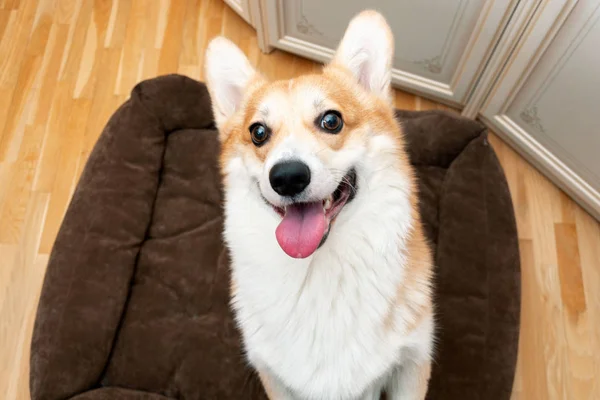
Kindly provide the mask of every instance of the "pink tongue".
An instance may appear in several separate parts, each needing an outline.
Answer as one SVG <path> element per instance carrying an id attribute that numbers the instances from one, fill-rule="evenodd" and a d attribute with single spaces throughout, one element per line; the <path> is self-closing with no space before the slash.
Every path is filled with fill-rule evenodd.
<path id="1" fill-rule="evenodd" d="M 276 230 L 276 237 L 279 244 L 286 254 L 294 258 L 305 258 L 311 255 L 318 247 L 326 231 L 327 224 L 322 202 L 295 204 L 287 207 L 284 218 Z"/>

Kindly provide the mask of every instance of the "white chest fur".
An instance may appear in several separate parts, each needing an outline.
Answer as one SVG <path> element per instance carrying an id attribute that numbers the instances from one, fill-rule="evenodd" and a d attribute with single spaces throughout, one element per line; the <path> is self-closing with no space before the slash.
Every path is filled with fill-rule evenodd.
<path id="1" fill-rule="evenodd" d="M 402 185 L 373 185 L 367 196 L 359 196 L 344 209 L 335 222 L 326 243 L 311 257 L 301 260 L 292 259 L 281 250 L 275 239 L 274 233 L 280 217 L 270 210 L 247 182 L 235 182 L 235 177 L 231 177 L 227 188 L 225 237 L 231 251 L 234 286 L 233 305 L 249 359 L 256 366 L 265 367 L 274 372 L 290 389 L 307 395 L 317 393 L 324 398 L 352 398 L 358 395 L 375 380 L 380 378 L 399 362 L 402 350 L 411 339 L 403 335 L 402 329 L 385 329 L 385 321 L 405 272 L 404 244 L 411 224 L 409 202 Z"/>

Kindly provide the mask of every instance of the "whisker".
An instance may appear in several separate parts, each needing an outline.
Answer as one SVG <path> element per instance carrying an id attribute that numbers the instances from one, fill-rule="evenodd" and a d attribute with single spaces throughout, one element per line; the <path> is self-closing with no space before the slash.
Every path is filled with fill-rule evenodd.
<path id="1" fill-rule="evenodd" d="M 325 145 L 324 147 L 318 150 L 315 154 L 318 154 L 323 151 L 327 150 L 327 148 Z"/>
<path id="2" fill-rule="evenodd" d="M 350 187 L 354 194 L 358 193 L 357 192 L 357 190 L 355 186 L 351 184 L 350 180 L 346 177 L 344 177 L 342 178 L 342 182 L 343 182 Z"/>

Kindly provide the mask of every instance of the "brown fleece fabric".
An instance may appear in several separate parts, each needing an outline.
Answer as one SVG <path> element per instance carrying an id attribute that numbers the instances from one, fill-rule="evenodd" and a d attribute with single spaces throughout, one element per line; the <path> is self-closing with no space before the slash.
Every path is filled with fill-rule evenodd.
<path id="1" fill-rule="evenodd" d="M 260 383 L 244 361 L 237 330 L 229 307 L 229 275 L 227 254 L 222 241 L 222 198 L 217 161 L 219 147 L 211 113 L 209 96 L 203 84 L 181 76 L 169 75 L 140 83 L 107 124 L 90 157 L 67 212 L 50 257 L 35 324 L 31 355 L 31 391 L 33 400 L 176 399 L 264 399 Z M 486 131 L 479 123 L 442 111 L 397 112 L 404 127 L 412 163 L 416 166 L 420 184 L 420 205 L 425 228 L 434 249 L 436 263 L 435 300 L 438 323 L 438 339 L 429 394 L 430 399 L 508 399 L 512 387 L 518 343 L 520 292 L 520 272 L 517 237 L 512 206 L 504 174 L 487 140 Z"/>

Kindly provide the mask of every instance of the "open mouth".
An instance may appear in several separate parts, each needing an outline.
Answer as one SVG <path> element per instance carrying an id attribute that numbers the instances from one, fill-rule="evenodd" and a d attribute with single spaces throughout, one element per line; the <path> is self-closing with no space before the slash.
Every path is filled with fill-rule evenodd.
<path id="1" fill-rule="evenodd" d="M 315 252 L 326 240 L 332 223 L 347 203 L 353 199 L 356 193 L 356 173 L 354 169 L 344 176 L 335 191 L 326 198 L 318 201 L 293 203 L 283 208 L 272 206 L 283 218 L 276 230 L 276 237 L 279 244 L 286 254 L 294 258 L 306 258 Z"/>

